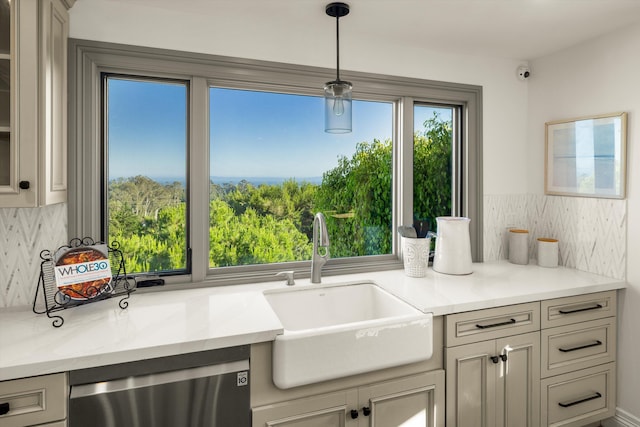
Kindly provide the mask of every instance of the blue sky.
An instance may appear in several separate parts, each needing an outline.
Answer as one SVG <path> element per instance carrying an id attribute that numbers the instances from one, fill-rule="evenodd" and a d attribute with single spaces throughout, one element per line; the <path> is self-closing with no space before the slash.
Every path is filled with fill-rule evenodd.
<path id="1" fill-rule="evenodd" d="M 340 155 L 351 156 L 358 142 L 389 139 L 392 135 L 392 104 L 383 102 L 353 101 L 353 132 L 348 134 L 329 134 L 324 132 L 323 101 L 321 87 L 317 97 L 210 88 L 210 148 L 211 176 L 238 177 L 294 177 L 299 178 L 318 177 L 335 166 Z M 108 79 L 108 104 L 109 178 L 144 175 L 154 178 L 184 178 L 186 167 L 186 117 L 187 87 L 179 84 Z M 415 122 L 421 130 L 424 120 L 432 115 L 432 108 L 423 107 L 416 109 Z"/>
<path id="2" fill-rule="evenodd" d="M 392 103 L 354 101 L 353 112 L 353 132 L 348 134 L 330 134 L 324 132 L 324 120 L 323 97 L 291 95 L 221 89 L 210 89 L 211 137 L 211 176 L 257 176 L 304 177 L 321 176 L 323 172 L 335 167 L 339 155 L 351 156 L 358 142 L 371 141 L 375 138 L 383 140 L 392 137 Z"/>

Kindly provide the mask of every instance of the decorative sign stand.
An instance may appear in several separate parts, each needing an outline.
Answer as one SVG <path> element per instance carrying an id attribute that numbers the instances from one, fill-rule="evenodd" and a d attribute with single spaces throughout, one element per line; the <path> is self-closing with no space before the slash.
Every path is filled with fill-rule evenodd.
<path id="1" fill-rule="evenodd" d="M 135 291 L 135 282 L 133 277 L 127 277 L 123 255 L 118 242 L 112 242 L 110 246 L 101 242 L 95 242 L 89 236 L 82 239 L 77 238 L 71 239 L 68 245 L 63 245 L 52 254 L 49 250 L 44 250 L 39 254 L 42 260 L 40 277 L 33 304 L 33 312 L 37 314 L 46 314 L 52 320 L 53 327 L 60 327 L 64 322 L 63 316 L 51 314 L 65 309 L 114 297 L 122 296 L 119 302 L 120 309 L 127 309 L 129 295 Z M 44 311 L 39 311 L 36 307 L 40 291 L 44 302 Z"/>

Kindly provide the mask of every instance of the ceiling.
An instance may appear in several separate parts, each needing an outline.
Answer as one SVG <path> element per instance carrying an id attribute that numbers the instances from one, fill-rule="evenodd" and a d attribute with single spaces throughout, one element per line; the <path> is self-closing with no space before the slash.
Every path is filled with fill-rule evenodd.
<path id="1" fill-rule="evenodd" d="M 348 43 L 349 36 L 357 35 L 373 42 L 390 43 L 453 53 L 479 55 L 522 60 L 528 60 L 547 55 L 640 21 L 640 0 L 346 0 L 352 12 L 340 20 L 341 43 Z M 289 31 L 296 34 L 323 34 L 329 24 L 323 9 L 330 1 L 314 0 L 125 0 L 129 5 L 173 10 L 177 12 L 212 17 L 212 22 L 223 17 L 235 21 L 244 28 L 263 27 L 269 23 L 278 31 Z M 119 3 L 124 0 L 107 0 Z M 94 0 L 78 0 L 89 2 Z"/>

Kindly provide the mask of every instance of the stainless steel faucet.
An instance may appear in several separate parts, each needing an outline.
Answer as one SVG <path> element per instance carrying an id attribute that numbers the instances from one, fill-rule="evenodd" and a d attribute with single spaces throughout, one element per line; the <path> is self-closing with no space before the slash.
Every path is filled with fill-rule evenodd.
<path id="1" fill-rule="evenodd" d="M 326 220 L 323 214 L 319 212 L 315 215 L 313 225 L 313 251 L 311 265 L 311 283 L 321 283 L 321 269 L 328 260 L 330 256 L 329 248 L 330 244 L 326 224 Z"/>

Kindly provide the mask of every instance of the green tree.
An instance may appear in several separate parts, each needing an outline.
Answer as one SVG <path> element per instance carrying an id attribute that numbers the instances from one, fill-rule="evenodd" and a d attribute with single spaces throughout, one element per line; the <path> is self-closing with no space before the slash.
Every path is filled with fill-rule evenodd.
<path id="1" fill-rule="evenodd" d="M 311 253 L 311 245 L 307 236 L 299 231 L 290 219 L 278 219 L 271 215 L 259 215 L 256 210 L 249 207 L 240 216 L 225 202 L 221 200 L 213 200 L 210 204 L 210 241 L 209 264 L 213 267 L 259 264 L 306 260 L 310 259 Z"/>
<path id="2" fill-rule="evenodd" d="M 110 181 L 108 202 L 109 212 L 109 241 L 118 241 L 126 257 L 127 272 L 165 271 L 186 268 L 186 210 L 183 185 L 177 182 L 164 185 L 143 176 L 129 178 Z"/>
<path id="3" fill-rule="evenodd" d="M 414 221 L 428 221 L 433 230 L 435 226 L 435 219 L 439 216 L 446 216 L 451 215 L 452 179 L 452 130 L 451 123 L 441 120 L 436 113 L 424 122 L 425 131 L 414 133 L 414 158 L 413 167 L 414 189 L 413 203 Z"/>
<path id="4" fill-rule="evenodd" d="M 331 237 L 331 254 L 337 257 L 345 257 L 391 253 L 391 241 L 389 237 L 392 213 L 391 201 L 392 197 L 392 145 L 390 140 L 380 141 L 376 139 L 372 143 L 362 142 L 357 145 L 356 151 L 350 159 L 344 156 L 339 158 L 337 167 L 323 174 L 323 180 L 316 197 L 316 210 L 326 212 L 328 230 Z"/>
<path id="5" fill-rule="evenodd" d="M 324 173 L 321 186 L 289 179 L 280 185 L 253 185 L 245 180 L 236 184 L 210 185 L 210 242 L 209 261 L 211 266 L 230 266 L 310 260 L 312 250 L 312 225 L 314 213 L 320 211 L 326 214 L 331 241 L 331 252 L 333 257 L 348 257 L 391 253 L 392 235 L 392 141 L 374 139 L 374 142 L 360 142 L 351 157 L 341 156 L 336 167 Z M 167 271 L 183 269 L 187 266 L 185 189 L 181 183 L 162 184 L 142 175 L 130 178 L 114 180 L 109 184 L 109 241 L 118 240 L 125 255 L 128 272 Z M 414 211 L 416 219 L 433 221 L 437 216 L 449 215 L 451 211 L 451 160 L 452 126 L 435 115 L 424 122 L 425 130 L 414 134 Z"/>
<path id="6" fill-rule="evenodd" d="M 345 257 L 391 253 L 392 237 L 392 140 L 374 140 L 373 143 L 362 142 L 357 145 L 356 151 L 351 158 L 341 156 L 336 167 L 324 173 L 322 184 L 317 192 L 314 209 L 326 213 L 331 243 L 332 256 Z M 417 220 L 427 220 L 432 223 L 437 216 L 450 215 L 451 209 L 452 180 L 451 176 L 452 134 L 451 124 L 442 120 L 436 114 L 424 122 L 425 130 L 414 134 L 414 215 Z"/>

